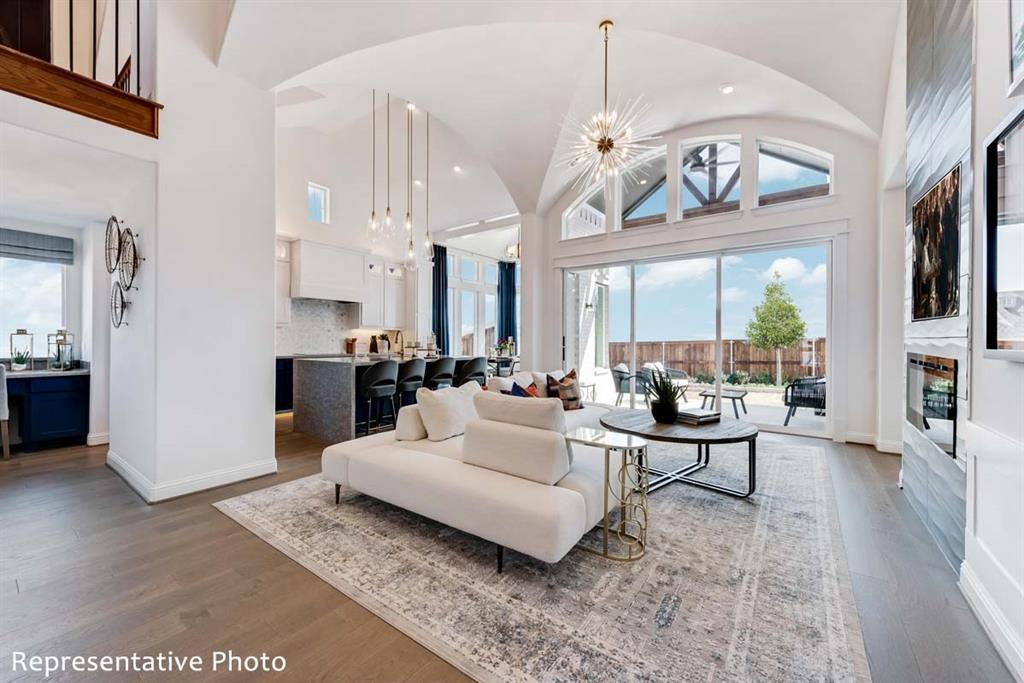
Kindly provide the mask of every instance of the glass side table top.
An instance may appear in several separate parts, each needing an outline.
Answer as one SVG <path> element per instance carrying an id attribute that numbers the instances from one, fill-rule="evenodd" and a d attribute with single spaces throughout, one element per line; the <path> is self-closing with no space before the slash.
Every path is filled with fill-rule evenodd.
<path id="1" fill-rule="evenodd" d="M 585 426 L 576 428 L 566 433 L 565 438 L 571 442 L 603 448 L 622 449 L 632 449 L 643 448 L 647 447 L 647 441 L 642 437 Z"/>

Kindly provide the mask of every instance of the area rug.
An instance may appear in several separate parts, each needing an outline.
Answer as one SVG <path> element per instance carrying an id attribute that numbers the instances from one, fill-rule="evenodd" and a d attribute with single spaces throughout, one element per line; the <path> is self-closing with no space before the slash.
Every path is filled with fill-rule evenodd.
<path id="1" fill-rule="evenodd" d="M 649 552 L 638 562 L 620 564 L 577 549 L 553 566 L 507 550 L 504 573 L 496 574 L 494 545 L 345 488 L 339 505 L 335 505 L 333 485 L 316 475 L 222 501 L 217 508 L 297 562 L 472 677 L 484 681 L 870 681 L 837 518 L 828 466 L 822 449 L 763 443 L 758 450 L 758 492 L 744 501 L 677 482 L 650 494 Z M 738 487 L 745 476 L 746 448 L 741 446 L 715 448 L 707 477 Z M 696 457 L 694 447 L 656 444 L 649 449 L 653 466 L 671 466 Z"/>

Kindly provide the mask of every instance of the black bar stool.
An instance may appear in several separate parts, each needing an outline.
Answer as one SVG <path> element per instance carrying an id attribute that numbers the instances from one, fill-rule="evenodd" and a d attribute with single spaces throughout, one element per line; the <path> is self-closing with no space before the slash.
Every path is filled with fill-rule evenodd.
<path id="1" fill-rule="evenodd" d="M 484 357 L 475 357 L 465 362 L 459 370 L 454 386 L 461 386 L 470 381 L 475 381 L 482 386 L 486 384 L 487 370 L 487 359 Z"/>
<path id="2" fill-rule="evenodd" d="M 378 404 L 378 411 L 376 431 L 381 431 L 383 412 L 379 404 L 382 399 L 386 401 L 390 398 L 392 426 L 394 426 L 397 414 L 396 397 L 398 366 L 396 361 L 389 360 L 377 362 L 366 368 L 359 383 L 358 390 L 359 396 L 366 401 L 367 411 L 365 424 L 366 428 L 365 434 L 370 435 L 374 403 Z"/>
<path id="3" fill-rule="evenodd" d="M 432 390 L 435 390 L 447 386 L 451 386 L 454 381 L 455 359 L 451 357 L 443 357 L 426 364 L 425 376 L 422 385 Z"/>
<path id="4" fill-rule="evenodd" d="M 420 358 L 416 358 L 407 361 L 401 364 L 398 369 L 397 388 L 398 404 L 400 408 L 403 405 L 406 394 L 415 392 L 418 389 L 423 386 L 426 365 L 426 361 Z"/>

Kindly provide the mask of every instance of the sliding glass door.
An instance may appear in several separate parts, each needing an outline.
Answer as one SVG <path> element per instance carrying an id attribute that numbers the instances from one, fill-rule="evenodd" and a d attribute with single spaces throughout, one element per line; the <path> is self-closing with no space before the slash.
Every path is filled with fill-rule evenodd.
<path id="1" fill-rule="evenodd" d="M 722 412 L 750 420 L 766 428 L 815 435 L 828 435 L 828 321 L 830 245 L 826 244 L 798 244 L 754 250 L 738 250 L 666 260 L 642 261 L 608 267 L 565 270 L 565 367 L 576 368 L 586 388 L 598 402 L 623 406 L 643 405 L 643 395 L 630 392 L 628 377 L 664 369 L 686 388 L 684 402 L 690 406 L 713 405 L 720 390 Z"/>

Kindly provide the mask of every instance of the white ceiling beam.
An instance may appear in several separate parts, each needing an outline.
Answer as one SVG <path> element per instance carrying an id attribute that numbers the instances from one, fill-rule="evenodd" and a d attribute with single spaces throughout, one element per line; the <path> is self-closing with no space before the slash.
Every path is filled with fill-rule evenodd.
<path id="1" fill-rule="evenodd" d="M 442 229 L 433 229 L 432 234 L 437 238 L 448 239 L 490 231 L 519 225 L 521 221 L 519 214 L 515 214 L 499 218 L 480 221 L 469 225 L 465 224 Z"/>

